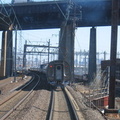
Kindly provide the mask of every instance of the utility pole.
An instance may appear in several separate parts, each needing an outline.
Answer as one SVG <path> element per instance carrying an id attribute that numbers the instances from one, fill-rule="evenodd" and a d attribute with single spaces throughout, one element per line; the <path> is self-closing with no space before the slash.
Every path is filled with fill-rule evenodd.
<path id="1" fill-rule="evenodd" d="M 87 57 L 87 53 L 88 52 L 84 51 L 85 59 L 84 57 L 85 61 L 84 70 L 85 71 L 84 74 L 87 74 L 87 59 L 86 61 Z"/>
<path id="2" fill-rule="evenodd" d="M 109 109 L 111 109 L 115 108 L 115 83 L 116 67 L 116 61 L 117 45 L 117 33 L 118 27 L 119 11 L 119 0 L 112 0 L 112 22 L 111 37 L 111 48 L 110 63 L 110 76 L 109 91 Z"/>
<path id="3" fill-rule="evenodd" d="M 17 48 L 17 26 L 16 24 L 15 31 L 15 52 L 14 65 L 14 82 L 16 82 L 16 60 Z"/>
<path id="4" fill-rule="evenodd" d="M 104 60 L 106 60 L 106 54 L 107 54 L 105 50 L 103 54 L 104 54 Z"/>
<path id="5" fill-rule="evenodd" d="M 76 61 L 76 69 L 77 67 L 78 58 L 78 54 L 79 53 L 75 52 L 76 58 L 75 56 L 76 60 L 75 63 Z"/>
<path id="6" fill-rule="evenodd" d="M 50 47 L 50 40 L 49 38 L 48 45 L 48 62 L 49 64 L 49 59 Z"/>
<path id="7" fill-rule="evenodd" d="M 41 52 L 40 55 L 40 66 L 42 62 L 41 61 Z"/>
<path id="8" fill-rule="evenodd" d="M 99 63 L 99 59 L 100 53 L 98 51 L 97 56 L 98 54 L 97 59 L 97 66 Z"/>
<path id="9" fill-rule="evenodd" d="M 26 68 L 26 49 L 27 41 L 26 39 L 24 47 L 23 60 L 23 68 Z"/>
<path id="10" fill-rule="evenodd" d="M 82 51 L 80 49 L 79 56 L 79 66 L 81 69 L 81 55 Z"/>

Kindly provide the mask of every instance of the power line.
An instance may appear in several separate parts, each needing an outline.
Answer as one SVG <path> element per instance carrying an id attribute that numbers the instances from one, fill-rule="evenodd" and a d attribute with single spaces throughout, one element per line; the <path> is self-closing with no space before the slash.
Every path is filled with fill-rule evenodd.
<path id="1" fill-rule="evenodd" d="M 64 13 L 56 1 L 57 0 L 54 0 L 57 6 L 65 19 L 67 19 Z"/>
<path id="2" fill-rule="evenodd" d="M 60 10 L 65 19 L 65 22 L 63 23 L 64 25 L 63 26 L 63 30 L 60 37 L 59 41 L 59 45 L 62 44 L 62 41 L 65 29 L 67 24 L 70 17 L 70 12 L 72 4 L 71 0 L 69 0 L 66 11 L 66 15 L 64 14 L 59 6 L 55 0 L 55 2 L 57 6 Z M 59 48 L 61 53 L 65 52 L 60 48 Z M 68 51 L 68 50 L 67 49 L 67 51 Z M 65 57 L 65 56 L 64 55 L 64 57 Z"/>
<path id="3" fill-rule="evenodd" d="M 7 16 L 9 19 L 12 25 L 12 22 L 6 9 L 2 1 L 3 0 L 0 0 L 1 2 L 1 4 L 3 8 L 7 15 Z"/>

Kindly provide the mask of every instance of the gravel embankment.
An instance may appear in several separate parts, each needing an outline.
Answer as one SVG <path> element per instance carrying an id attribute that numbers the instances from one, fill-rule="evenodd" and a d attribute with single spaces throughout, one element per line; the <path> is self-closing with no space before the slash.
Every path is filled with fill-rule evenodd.
<path id="1" fill-rule="evenodd" d="M 14 77 L 10 77 L 2 80 L 0 80 L 0 92 L 1 90 L 0 98 L 0 102 L 2 100 L 3 102 L 3 99 L 9 96 L 10 96 L 10 95 L 15 89 L 16 88 L 24 84 L 31 79 L 31 76 L 27 76 L 27 78 L 26 79 L 22 79 L 22 77 L 18 77 L 16 78 L 17 82 L 13 82 L 13 83 L 10 82 L 14 80 Z"/>
<path id="2" fill-rule="evenodd" d="M 50 96 L 51 90 L 50 92 L 50 87 L 47 83 L 46 79 L 44 75 L 42 75 L 41 78 L 41 83 L 34 91 L 31 95 L 31 96 L 27 98 L 26 102 L 25 102 L 19 106 L 16 110 L 7 120 L 45 120 L 46 118 L 47 112 L 49 105 L 50 100 Z M 69 86 L 67 86 L 67 87 L 73 96 L 76 100 L 79 105 L 81 111 L 85 119 L 86 120 L 105 120 L 105 119 L 97 110 L 87 107 L 84 103 L 84 99 L 80 92 L 73 90 L 73 88 Z M 17 83 L 10 83 L 13 79 L 14 78 L 10 78 L 3 81 L 2 79 L 0 82 L 0 88 L 1 92 L 0 97 L 0 101 L 7 97 L 12 93 L 15 88 L 23 84 L 29 80 L 30 78 L 29 76 L 27 80 L 22 80 L 19 78 L 17 79 L 19 79 Z M 84 91 L 84 86 L 83 88 L 79 87 L 81 88 L 77 87 L 80 89 Z M 60 100 L 59 98 L 58 102 Z"/>
<path id="3" fill-rule="evenodd" d="M 46 120 L 47 113 L 49 105 L 50 99 L 50 95 L 51 91 L 49 89 L 49 85 L 47 83 L 46 79 L 44 75 L 40 75 L 41 77 L 39 85 L 38 85 L 32 93 L 15 111 L 16 112 L 14 112 L 5 120 Z"/>
<path id="4" fill-rule="evenodd" d="M 84 102 L 84 98 L 81 94 L 81 93 L 74 90 L 73 89 L 72 87 L 68 86 L 67 87 L 73 96 L 76 100 L 84 117 L 85 119 L 86 120 L 105 120 L 105 118 L 100 114 L 102 113 L 98 113 L 100 112 L 95 109 L 90 108 L 85 105 Z M 80 89 L 82 90 L 85 88 Z"/>
<path id="5" fill-rule="evenodd" d="M 38 91 L 34 91 L 27 99 L 28 100 L 24 100 L 26 101 L 20 105 L 13 114 L 11 114 L 9 118 L 5 119 L 8 120 L 46 120 L 46 117 L 49 104 L 50 96 L 50 91 L 42 90 L 40 91 L 39 89 Z"/>

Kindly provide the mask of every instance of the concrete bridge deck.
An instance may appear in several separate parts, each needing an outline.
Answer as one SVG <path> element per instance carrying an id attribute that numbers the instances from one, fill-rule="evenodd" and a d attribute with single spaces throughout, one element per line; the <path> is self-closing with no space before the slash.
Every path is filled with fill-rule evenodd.
<path id="1" fill-rule="evenodd" d="M 68 17 L 67 21 L 71 21 L 75 20 L 76 22 L 76 26 L 78 27 L 97 26 L 107 26 L 111 25 L 111 14 L 112 4 L 111 0 L 83 0 L 77 1 L 79 0 L 73 0 L 75 1 L 70 3 L 67 1 L 58 1 L 38 2 L 34 2 L 20 3 L 8 5 L 0 5 L 0 26 L 1 24 L 0 30 L 3 30 L 8 28 L 10 24 L 12 24 L 14 20 L 14 24 L 18 24 L 17 22 L 19 21 L 20 24 L 22 29 L 24 30 L 33 29 L 41 29 L 56 28 L 60 28 L 63 21 L 66 21 L 67 16 Z M 18 20 L 18 21 L 15 18 L 15 13 Z M 6 20 L 7 22 L 7 23 L 5 22 Z M 20 25 L 19 28 L 20 30 Z"/>

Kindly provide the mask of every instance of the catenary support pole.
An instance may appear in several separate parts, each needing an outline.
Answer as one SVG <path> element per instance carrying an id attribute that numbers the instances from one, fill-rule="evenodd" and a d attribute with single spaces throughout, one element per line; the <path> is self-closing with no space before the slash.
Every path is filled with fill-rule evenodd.
<path id="1" fill-rule="evenodd" d="M 50 51 L 50 40 L 49 38 L 48 45 L 48 64 L 50 60 L 49 61 Z"/>
<path id="2" fill-rule="evenodd" d="M 16 62 L 17 50 L 17 26 L 16 24 L 15 31 L 15 50 L 14 63 L 14 82 L 16 82 Z"/>
<path id="3" fill-rule="evenodd" d="M 23 69 L 26 69 L 26 50 L 27 46 L 26 48 L 27 44 L 27 41 L 25 41 L 24 49 L 23 60 Z"/>

